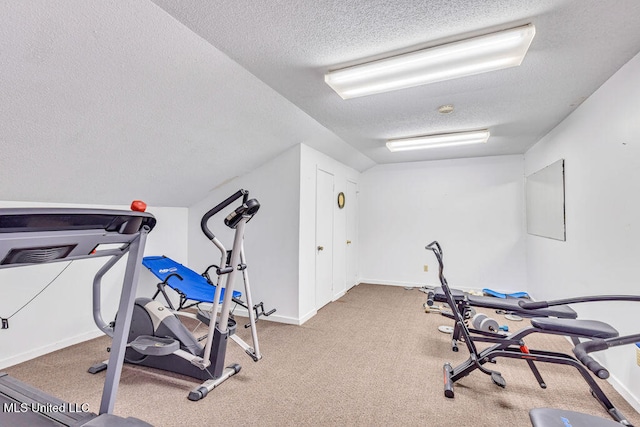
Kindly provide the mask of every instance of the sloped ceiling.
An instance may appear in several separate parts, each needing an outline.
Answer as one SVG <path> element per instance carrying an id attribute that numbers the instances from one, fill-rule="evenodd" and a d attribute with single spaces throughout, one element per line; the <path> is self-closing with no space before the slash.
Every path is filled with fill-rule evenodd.
<path id="1" fill-rule="evenodd" d="M 244 174 L 300 142 L 321 148 L 357 168 L 365 168 L 374 163 L 182 24 L 148 1 L 67 1 L 51 1 L 3 2 L 0 8 L 0 134 L 0 200 L 111 204 L 127 204 L 135 198 L 157 206 L 188 206 L 202 199 L 211 189 L 232 178 Z"/>
<path id="2" fill-rule="evenodd" d="M 0 3 L 0 200 L 125 204 L 137 197 L 157 206 L 188 206 L 202 199 L 211 189 L 254 168 L 298 143 L 305 143 L 360 171 L 380 163 L 524 153 L 640 50 L 640 2 L 629 0 L 448 1 L 370 0 L 346 1 L 155 0 L 121 1 L 34 1 Z M 325 71 L 388 54 L 433 45 L 531 22 L 538 32 L 521 67 L 441 83 L 344 101 L 323 82 Z M 489 127 L 493 136 L 485 146 L 430 150 L 419 153 L 389 153 L 383 145 L 387 138 Z M 456 106 L 453 114 L 441 115 L 436 109 L 445 103 Z"/>

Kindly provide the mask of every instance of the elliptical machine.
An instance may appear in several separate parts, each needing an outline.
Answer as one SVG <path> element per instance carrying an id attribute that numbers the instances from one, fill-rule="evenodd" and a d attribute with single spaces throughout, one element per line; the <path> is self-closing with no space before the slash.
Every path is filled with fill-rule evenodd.
<path id="1" fill-rule="evenodd" d="M 188 396 L 189 400 L 196 401 L 202 399 L 213 389 L 240 371 L 241 366 L 235 363 L 225 367 L 225 358 L 228 339 L 235 333 L 236 323 L 230 315 L 233 293 L 233 288 L 236 272 L 247 267 L 243 262 L 243 244 L 245 224 L 259 211 L 260 205 L 256 199 L 248 199 L 248 191 L 241 189 L 207 212 L 201 220 L 201 228 L 204 233 L 221 252 L 220 265 L 216 270 L 218 277 L 211 309 L 207 317 L 188 313 L 174 312 L 159 302 L 148 298 L 138 298 L 135 303 L 125 358 L 125 362 L 161 369 L 189 376 L 204 381 L 201 385 L 191 390 Z M 235 230 L 232 249 L 228 251 L 207 225 L 209 219 L 242 197 L 242 204 L 224 218 L 225 225 Z M 195 317 L 210 326 L 203 346 L 184 325 L 177 316 Z M 100 312 L 99 292 L 95 292 L 98 298 L 94 298 L 94 316 L 96 322 L 107 335 L 112 336 L 116 321 L 109 324 L 103 321 Z M 107 368 L 106 361 L 90 367 L 89 373 L 97 373 Z M 220 301 L 223 287 L 225 288 L 221 305 Z M 94 282 L 94 287 L 99 286 L 99 280 Z M 213 323 L 208 319 L 217 319 Z"/>

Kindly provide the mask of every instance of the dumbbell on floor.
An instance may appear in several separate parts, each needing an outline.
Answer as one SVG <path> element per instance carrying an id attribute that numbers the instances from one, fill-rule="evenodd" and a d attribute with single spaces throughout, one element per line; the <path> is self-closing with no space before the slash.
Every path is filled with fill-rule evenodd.
<path id="1" fill-rule="evenodd" d="M 474 329 L 487 332 L 497 333 L 500 331 L 500 327 L 498 323 L 495 319 L 489 317 L 485 314 L 481 313 L 477 313 L 472 319 L 472 324 Z"/>

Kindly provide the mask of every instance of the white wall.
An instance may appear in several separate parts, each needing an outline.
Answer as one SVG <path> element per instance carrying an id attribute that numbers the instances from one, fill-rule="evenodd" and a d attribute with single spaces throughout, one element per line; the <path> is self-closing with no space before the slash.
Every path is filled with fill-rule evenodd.
<path id="1" fill-rule="evenodd" d="M 337 196 L 339 192 L 346 192 L 347 180 L 358 183 L 360 176 L 359 172 L 307 146 L 302 143 L 300 162 L 300 226 L 299 257 L 300 261 L 299 270 L 300 314 L 302 323 L 316 313 L 315 296 L 315 277 L 316 243 L 315 229 L 316 219 L 316 169 L 320 168 L 334 175 L 334 224 L 333 249 L 333 296 L 334 300 L 343 295 L 346 291 L 346 209 L 338 209 L 337 204 Z"/>
<path id="2" fill-rule="evenodd" d="M 591 294 L 639 294 L 639 275 L 637 269 L 640 250 L 640 54 L 624 66 L 557 127 L 525 154 L 525 169 L 527 175 L 561 158 L 565 158 L 566 243 L 534 236 L 527 236 L 528 266 L 528 280 L 532 294 L 539 300 Z M 636 365 L 635 346 L 625 346 L 594 354 L 611 371 L 613 384 L 640 410 L 640 367 Z M 581 317 L 603 320 L 613 325 L 623 334 L 638 332 L 640 328 L 638 303 L 593 303 L 573 306 Z"/>
<path id="3" fill-rule="evenodd" d="M 264 301 L 265 309 L 277 308 L 277 312 L 268 319 L 293 324 L 302 324 L 316 313 L 315 306 L 315 216 L 316 168 L 320 167 L 334 174 L 335 194 L 345 190 L 347 179 L 357 182 L 358 172 L 305 145 L 301 144 L 286 151 L 249 174 L 238 177 L 211 191 L 207 198 L 189 208 L 189 266 L 199 272 L 219 261 L 219 254 L 200 230 L 200 219 L 208 210 L 241 188 L 249 190 L 250 197 L 258 199 L 261 204 L 260 211 L 247 226 L 245 236 L 245 250 L 248 264 L 254 303 Z M 334 299 L 346 293 L 346 269 L 344 247 L 340 246 L 334 253 Z M 209 225 L 226 246 L 230 247 L 233 237 L 232 231 L 222 225 L 223 213 L 210 219 Z M 345 212 L 336 208 L 334 234 L 334 240 L 344 241 L 346 221 Z M 242 282 L 239 275 L 234 287 L 241 290 Z"/>
<path id="4" fill-rule="evenodd" d="M 278 311 L 269 318 L 281 322 L 297 324 L 299 316 L 298 303 L 298 230 L 300 186 L 299 182 L 300 156 L 300 145 L 290 149 L 248 174 L 233 179 L 212 191 L 205 199 L 189 208 L 189 258 L 180 262 L 201 273 L 210 265 L 220 263 L 220 253 L 201 231 L 200 224 L 202 216 L 213 207 L 240 189 L 249 190 L 249 198 L 256 198 L 261 204 L 259 212 L 246 226 L 245 237 L 245 250 L 253 300 L 254 303 L 264 301 L 265 311 L 275 307 Z M 233 231 L 224 225 L 223 220 L 230 208 L 209 219 L 208 226 L 227 248 L 231 249 L 233 238 Z M 242 291 L 242 281 L 239 274 L 234 288 Z M 234 209 L 240 203 L 231 205 Z"/>
<path id="5" fill-rule="evenodd" d="M 445 274 L 450 285 L 459 288 L 487 288 L 503 291 L 527 291 L 526 270 L 523 162 L 522 155 L 479 158 L 379 165 L 361 173 L 360 190 L 360 259 L 361 282 L 417 286 L 439 284 L 437 262 L 430 251 L 424 249 L 433 240 L 438 240 L 444 250 Z M 428 272 L 423 271 L 424 264 L 428 265 Z"/>
<path id="6" fill-rule="evenodd" d="M 10 366 L 67 346 L 102 335 L 94 324 L 92 313 L 92 285 L 95 274 L 108 258 L 75 261 L 37 298 L 9 320 L 10 329 L 0 330 L 0 368 Z M 0 270 L 0 317 L 9 317 L 41 290 L 62 271 L 69 262 L 59 262 L 50 264 Z M 150 207 L 146 210 L 154 215 L 158 222 L 156 228 L 148 235 L 145 254 L 163 253 L 186 257 L 186 246 L 187 210 L 183 208 L 158 208 Z M 108 322 L 113 319 L 117 307 L 126 260 L 122 260 L 103 278 L 103 319 Z M 128 210 L 129 206 L 98 206 L 11 202 L 0 202 L 0 207 L 71 207 L 121 209 Z M 155 289 L 155 278 L 145 270 L 140 273 L 138 295 L 151 296 Z"/>

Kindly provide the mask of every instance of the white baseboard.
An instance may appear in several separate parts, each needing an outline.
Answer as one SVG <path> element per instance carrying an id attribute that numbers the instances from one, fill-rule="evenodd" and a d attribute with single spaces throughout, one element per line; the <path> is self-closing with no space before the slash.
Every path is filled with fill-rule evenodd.
<path id="1" fill-rule="evenodd" d="M 303 324 L 317 314 L 317 310 L 314 309 L 312 310 L 300 318 L 298 323 L 297 324 L 297 325 L 301 325 Z"/>
<path id="2" fill-rule="evenodd" d="M 608 380 L 608 381 L 621 396 L 634 408 L 636 412 L 640 413 L 640 400 L 630 392 L 626 386 L 615 377 L 616 376 L 611 375 Z"/>
<path id="3" fill-rule="evenodd" d="M 390 286 L 409 287 L 415 287 L 420 288 L 424 286 L 429 287 L 438 287 L 442 285 L 439 283 L 421 283 L 407 282 L 397 281 L 391 282 L 372 279 L 361 279 L 359 284 L 369 284 Z M 468 292 L 471 291 L 480 291 L 476 288 L 472 288 L 464 286 L 456 286 L 455 289 Z"/>
<path id="4" fill-rule="evenodd" d="M 104 335 L 100 330 L 93 330 L 49 345 L 44 346 L 4 359 L 0 360 L 0 369 L 2 369 L 22 363 L 38 357 L 61 349 L 73 345 L 96 338 Z"/>
<path id="5" fill-rule="evenodd" d="M 296 325 L 300 325 L 300 320 L 295 318 L 286 316 L 279 315 L 277 311 L 267 317 L 263 316 L 262 315 L 259 319 L 260 322 L 265 321 L 271 321 L 279 323 L 291 324 Z M 244 308 L 239 306 L 233 310 L 233 314 L 243 317 L 248 317 L 248 311 Z"/>
<path id="6" fill-rule="evenodd" d="M 339 299 L 346 294 L 346 292 L 348 291 L 344 290 L 333 296 L 332 302 L 337 300 Z"/>
<path id="7" fill-rule="evenodd" d="M 414 287 L 421 287 L 426 285 L 423 283 L 408 282 L 396 281 L 391 282 L 389 281 L 361 278 L 358 284 L 363 284 L 386 285 L 391 286 Z M 428 284 L 425 286 L 441 286 L 439 285 L 432 285 Z"/>
<path id="8" fill-rule="evenodd" d="M 105 335 L 98 330 L 92 330 L 49 345 L 36 348 L 23 353 L 0 360 L 0 369 L 4 369 L 33 359 L 58 350 Z M 274 313 L 268 317 L 261 317 L 259 321 L 271 321 L 288 324 L 297 325 L 301 325 L 315 315 L 317 311 L 313 310 L 301 318 L 297 319 L 292 317 L 278 315 L 278 312 Z M 247 309 L 239 307 L 233 312 L 239 316 L 248 317 Z"/>

